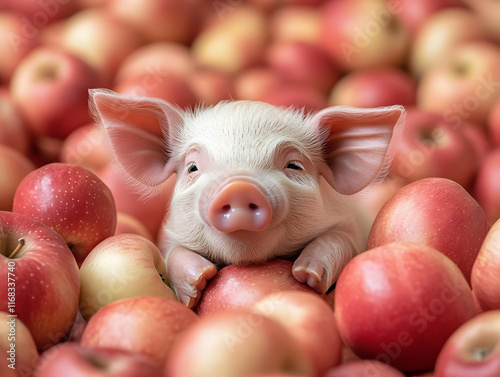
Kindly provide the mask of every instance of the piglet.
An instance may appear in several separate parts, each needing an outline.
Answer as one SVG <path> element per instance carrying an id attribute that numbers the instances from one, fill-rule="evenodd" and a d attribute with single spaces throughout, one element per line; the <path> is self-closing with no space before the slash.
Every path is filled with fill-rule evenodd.
<path id="1" fill-rule="evenodd" d="M 121 95 L 107 90 L 95 89 L 90 91 L 91 109 L 104 128 L 117 161 L 135 184 L 145 190 L 157 188 L 175 172 L 177 179 L 164 227 L 166 242 L 163 249 L 169 281 L 180 301 L 192 308 L 199 299 L 207 283 L 222 265 L 259 263 L 278 257 L 293 258 L 293 276 L 318 292 L 326 292 L 336 280 L 345 264 L 365 247 L 348 197 L 384 176 L 394 150 L 395 141 L 401 132 L 405 111 L 399 106 L 370 109 L 330 107 L 312 115 L 300 110 L 280 108 L 262 102 L 244 101 L 223 102 L 211 107 L 184 111 L 160 99 Z M 153 126 L 157 128 L 157 132 L 145 131 Z"/>

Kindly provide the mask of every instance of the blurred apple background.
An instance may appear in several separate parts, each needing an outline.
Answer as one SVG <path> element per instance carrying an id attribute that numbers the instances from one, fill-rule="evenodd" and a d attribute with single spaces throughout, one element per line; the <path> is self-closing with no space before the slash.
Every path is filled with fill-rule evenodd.
<path id="1" fill-rule="evenodd" d="M 294 106 L 314 111 L 333 105 L 371 107 L 401 104 L 408 109 L 408 122 L 387 181 L 372 188 L 374 194 L 366 198 L 367 206 L 377 208 L 400 187 L 421 178 L 438 176 L 453 179 L 467 189 L 483 207 L 491 223 L 500 217 L 500 133 L 500 2 L 484 0 L 1 0 L 0 6 L 0 169 L 4 177 L 0 180 L 1 210 L 10 210 L 10 195 L 24 175 L 35 168 L 54 161 L 75 163 L 93 171 L 113 190 L 118 210 L 140 220 L 153 237 L 161 223 L 164 207 L 151 198 L 151 205 L 136 206 L 135 194 L 123 189 L 123 177 L 114 172 L 106 142 L 88 110 L 88 89 L 99 87 L 133 95 L 159 97 L 185 109 L 212 105 L 223 100 L 259 100 L 282 106 Z M 155 124 L 150 124 L 150 133 L 159 132 Z M 166 182 L 165 191 L 171 190 L 173 182 Z"/>

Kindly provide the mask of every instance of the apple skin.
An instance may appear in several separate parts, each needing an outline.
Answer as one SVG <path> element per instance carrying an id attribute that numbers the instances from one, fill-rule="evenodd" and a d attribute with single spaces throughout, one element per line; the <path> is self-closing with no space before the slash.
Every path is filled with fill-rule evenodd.
<path id="1" fill-rule="evenodd" d="M 457 126 L 445 120 L 442 115 L 435 112 L 423 110 L 416 107 L 409 107 L 407 111 L 406 122 L 390 168 L 391 173 L 400 177 L 407 183 L 430 177 L 438 177 L 450 179 L 458 183 L 464 187 L 469 188 L 479 167 L 479 157 L 474 146 L 465 131 L 465 123 Z"/>
<path id="2" fill-rule="evenodd" d="M 232 376 L 251 376 L 268 373 L 289 373 L 293 375 L 312 375 L 312 369 L 306 357 L 288 331 L 276 321 L 247 309 L 235 309 L 218 313 L 202 318 L 185 331 L 173 347 L 165 363 L 165 375 L 171 377 L 189 377 L 200 376 L 209 377 Z"/>
<path id="3" fill-rule="evenodd" d="M 374 359 L 387 363 L 404 372 L 427 371 L 432 370 L 439 352 L 449 336 L 461 325 L 478 313 L 470 287 L 458 268 L 451 260 L 441 253 L 422 244 L 405 242 L 395 242 L 390 244 L 367 250 L 352 259 L 340 274 L 335 291 L 335 315 L 342 339 L 359 357 Z"/>
<path id="4" fill-rule="evenodd" d="M 213 106 L 222 101 L 228 101 L 234 98 L 234 91 L 233 78 L 229 74 L 217 70 L 198 68 L 191 73 L 188 78 L 188 83 L 197 100 L 202 106 Z"/>
<path id="5" fill-rule="evenodd" d="M 481 313 L 464 324 L 453 333 L 442 348 L 436 363 L 435 373 L 436 377 L 467 377 L 471 376 L 490 377 L 494 377 L 500 375 L 500 310 L 495 310 Z"/>
<path id="6" fill-rule="evenodd" d="M 290 6 L 281 7 L 275 10 L 270 16 L 270 26 L 273 40 L 282 41 L 294 41 L 305 42 L 317 45 L 319 44 L 320 30 L 320 24 L 321 14 L 320 7 L 312 7 L 297 5 L 288 5 Z"/>
<path id="7" fill-rule="evenodd" d="M 416 102 L 416 97 L 417 85 L 413 78 L 403 70 L 396 67 L 385 67 L 379 68 L 359 70 L 348 74 L 343 77 L 338 81 L 330 92 L 329 101 L 329 105 L 345 105 L 355 107 L 371 108 L 372 107 L 389 106 L 399 104 L 406 107 L 414 106 Z"/>
<path id="8" fill-rule="evenodd" d="M 112 194 L 108 187 L 92 172 L 80 166 L 63 163 L 52 163 L 43 166 L 27 174 L 17 188 L 13 203 L 13 212 L 22 214 L 41 222 L 55 230 L 63 238 L 70 248 L 79 266 L 94 247 L 104 239 L 114 234 L 116 225 L 116 208 Z"/>
<path id="9" fill-rule="evenodd" d="M 121 212 L 117 212 L 117 222 L 115 231 L 115 235 L 127 233 L 137 234 L 153 242 L 157 241 L 156 240 L 148 229 L 138 219 L 131 215 L 126 213 Z"/>
<path id="10" fill-rule="evenodd" d="M 9 358 L 8 364 L 15 364 L 15 369 L 19 377 L 31 377 L 40 359 L 37 347 L 29 330 L 23 322 L 18 318 L 10 318 L 8 312 L 0 312 L 0 351 L 3 355 L 2 359 Z M 16 356 L 10 359 L 11 344 L 15 344 L 14 350 Z M 5 370 L 0 366 L 2 373 L 2 377 Z"/>
<path id="11" fill-rule="evenodd" d="M 498 16 L 500 9 L 500 5 L 496 2 L 488 0 L 464 0 L 464 3 L 472 9 L 479 18 L 481 22 L 485 27 L 488 31 L 490 36 L 495 40 L 500 41 L 500 26 L 498 22 Z"/>
<path id="12" fill-rule="evenodd" d="M 351 376 L 355 377 L 360 376 L 371 376 L 369 375 L 377 376 L 377 375 L 385 377 L 404 377 L 405 375 L 398 370 L 382 362 L 375 360 L 359 360 L 345 363 L 332 369 L 323 375 L 323 377 L 340 377 Z"/>
<path id="13" fill-rule="evenodd" d="M 268 91 L 289 83 L 280 73 L 266 66 L 259 66 L 245 69 L 236 76 L 235 81 L 235 89 L 236 99 L 241 100 L 246 100 L 261 101 L 267 95 Z"/>
<path id="14" fill-rule="evenodd" d="M 292 272 L 293 261 L 281 259 L 274 259 L 270 261 L 262 264 L 248 265 L 229 265 L 221 268 L 213 279 L 209 281 L 198 304 L 194 310 L 199 316 L 203 316 L 230 309 L 243 308 L 249 307 L 262 298 L 270 293 L 288 290 L 300 291 L 317 294 L 317 293 L 305 284 L 300 283 L 293 277 Z"/>
<path id="15" fill-rule="evenodd" d="M 80 284 L 77 264 L 64 240 L 54 231 L 41 223 L 20 214 L 0 210 L 0 232 L 2 236 L 2 248 L 0 252 L 4 257 L 0 266 L 0 310 L 14 314 L 28 327 L 38 349 L 43 350 L 58 342 L 70 329 L 77 315 Z M 8 276 L 8 272 L 15 274 L 16 289 L 14 313 L 9 312 L 8 301 Z M 17 255 L 13 258 L 8 257 L 18 245 L 18 239 L 24 237 L 25 241 Z M 14 272 L 8 269 L 14 264 Z"/>
<path id="16" fill-rule="evenodd" d="M 93 248 L 80 267 L 80 278 L 81 282 L 80 295 L 80 312 L 87 321 L 103 306 L 120 299 L 139 296 L 158 296 L 176 300 L 176 295 L 168 285 L 166 267 L 160 251 L 153 242 L 139 235 L 125 233 L 108 237 Z"/>
<path id="17" fill-rule="evenodd" d="M 322 298 L 315 294 L 299 291 L 283 291 L 268 294 L 254 304 L 251 309 L 282 324 L 287 329 L 302 351 L 309 359 L 317 376 L 321 376 L 328 370 L 341 363 L 342 343 L 332 309 Z"/>
<path id="18" fill-rule="evenodd" d="M 116 349 L 92 349 L 84 347 L 75 342 L 67 342 L 55 346 L 42 355 L 41 360 L 36 372 L 36 377 L 64 377 L 68 376 L 75 377 L 141 377 L 145 376 L 158 377 L 163 377 L 163 373 L 162 366 L 156 361 L 138 354 Z"/>
<path id="19" fill-rule="evenodd" d="M 307 112 L 316 112 L 321 110 L 328 106 L 326 96 L 314 88 L 303 84 L 293 83 L 289 83 L 278 87 L 270 88 L 268 92 L 263 95 L 262 101 L 277 106 L 286 108 L 293 107 L 297 109 L 303 109 Z"/>
<path id="20" fill-rule="evenodd" d="M 488 116 L 487 128 L 489 135 L 491 135 L 493 145 L 500 148 L 500 98 L 493 105 Z"/>
<path id="21" fill-rule="evenodd" d="M 441 252 L 457 264 L 469 283 L 472 267 L 490 227 L 483 210 L 474 198 L 461 186 L 456 182 L 443 178 L 425 178 L 404 186 L 383 205 L 375 219 L 368 237 L 367 248 L 373 248 L 399 241 L 417 242 L 424 244 Z"/>
<path id="22" fill-rule="evenodd" d="M 492 226 L 483 243 L 473 266 L 471 276 L 471 283 L 474 293 L 479 305 L 484 311 L 491 310 L 500 310 L 500 279 L 497 272 L 500 267 L 500 218 Z"/>
<path id="23" fill-rule="evenodd" d="M 473 195 L 474 197 L 482 207 L 489 222 L 493 223 L 500 218 L 500 199 L 498 195 L 498 191 L 500 187 L 500 148 L 495 148 L 487 154 L 478 170 L 473 187 Z"/>
<path id="24" fill-rule="evenodd" d="M 82 335 L 81 345 L 92 348 L 108 348 L 119 349 L 137 353 L 150 357 L 163 364 L 172 346 L 187 328 L 194 325 L 199 319 L 194 312 L 175 300 L 164 297 L 152 296 L 138 296 L 119 300 L 108 304 L 95 313 L 89 321 Z"/>
<path id="25" fill-rule="evenodd" d="M 96 72 L 81 59 L 61 49 L 48 46 L 42 46 L 32 51 L 19 65 L 13 75 L 10 85 L 12 99 L 24 118 L 28 127 L 35 135 L 52 137 L 63 139 L 75 129 L 91 121 L 88 109 L 88 88 L 94 87 L 98 84 Z"/>
<path id="26" fill-rule="evenodd" d="M 0 88 L 0 144 L 5 144 L 17 150 L 26 155 L 30 152 L 31 142 L 31 136 L 19 111 L 12 100 L 10 92 L 7 88 Z"/>
<path id="27" fill-rule="evenodd" d="M 1 173 L 0 178 L 0 211 L 11 211 L 16 190 L 18 186 L 24 177 L 36 168 L 31 160 L 17 150 L 4 145 L 0 144 L 0 169 Z"/>

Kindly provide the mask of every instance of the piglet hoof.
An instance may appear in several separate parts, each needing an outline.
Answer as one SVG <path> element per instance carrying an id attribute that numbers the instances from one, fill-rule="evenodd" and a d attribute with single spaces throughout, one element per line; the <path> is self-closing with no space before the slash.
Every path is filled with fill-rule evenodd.
<path id="1" fill-rule="evenodd" d="M 314 260 L 307 259 L 303 260 L 298 259 L 294 264 L 292 270 L 293 275 L 296 280 L 302 283 L 306 284 L 317 292 L 321 294 L 325 293 L 328 288 L 325 286 L 325 282 L 323 278 L 324 273 L 324 269 L 322 265 L 318 262 Z"/>

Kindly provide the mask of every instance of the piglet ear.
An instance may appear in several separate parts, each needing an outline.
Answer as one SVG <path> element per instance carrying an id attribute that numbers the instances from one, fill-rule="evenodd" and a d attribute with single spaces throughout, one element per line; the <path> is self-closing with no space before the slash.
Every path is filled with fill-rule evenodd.
<path id="1" fill-rule="evenodd" d="M 163 100 L 152 98 L 121 95 L 108 90 L 93 89 L 89 91 L 90 97 L 90 110 L 98 123 L 102 123 L 113 151 L 118 162 L 133 179 L 143 185 L 153 187 L 161 184 L 174 172 L 175 168 L 168 155 L 168 149 L 176 129 L 182 125 L 182 115 L 178 110 Z M 154 134 L 145 130 L 141 125 L 158 123 L 158 133 Z"/>
<path id="2" fill-rule="evenodd" d="M 370 109 L 353 108 L 344 106 L 338 106 L 325 109 L 316 114 L 312 119 L 313 125 L 321 133 L 325 135 L 324 146 L 324 156 L 326 165 L 321 172 L 330 185 L 339 193 L 347 195 L 356 193 L 372 182 L 383 178 L 387 172 L 394 153 L 395 145 L 401 134 L 406 112 L 402 106 L 383 107 Z"/>

